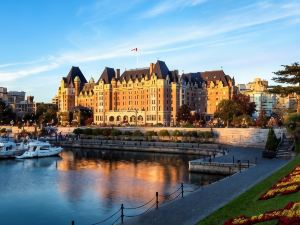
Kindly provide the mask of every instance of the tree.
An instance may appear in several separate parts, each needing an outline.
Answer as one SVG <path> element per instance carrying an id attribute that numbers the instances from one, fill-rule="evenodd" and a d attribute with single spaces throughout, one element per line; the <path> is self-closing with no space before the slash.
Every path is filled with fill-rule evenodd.
<path id="1" fill-rule="evenodd" d="M 256 110 L 256 106 L 254 102 L 250 102 L 250 96 L 239 93 L 240 94 L 233 95 L 232 101 L 233 100 L 236 104 L 237 102 L 236 116 L 244 115 L 248 115 L 251 116 Z"/>
<path id="2" fill-rule="evenodd" d="M 228 127 L 230 122 L 231 122 L 233 118 L 236 113 L 236 110 L 238 107 L 237 103 L 232 100 L 222 100 L 218 105 L 217 110 L 214 115 L 216 118 L 220 118 L 221 119 L 227 123 L 227 127 Z"/>
<path id="3" fill-rule="evenodd" d="M 9 124 L 10 122 L 11 121 L 15 119 L 15 115 L 12 110 L 10 106 L 5 103 L 4 101 L 0 100 L 0 124 Z"/>
<path id="4" fill-rule="evenodd" d="M 179 109 L 177 113 L 177 122 L 190 122 L 192 118 L 191 112 L 190 108 L 186 105 L 184 105 L 186 104 L 182 105 Z"/>
<path id="5" fill-rule="evenodd" d="M 269 117 L 267 116 L 265 111 L 263 110 L 261 110 L 258 117 L 256 121 L 256 126 L 262 127 L 266 127 L 267 123 L 268 123 Z"/>
<path id="6" fill-rule="evenodd" d="M 272 80 L 278 83 L 280 83 L 289 84 L 290 86 L 283 87 L 278 85 L 278 86 L 273 87 L 269 92 L 279 94 L 286 95 L 294 93 L 298 94 L 297 95 L 297 103 L 298 101 L 297 108 L 297 113 L 300 113 L 300 67 L 299 63 L 294 62 L 296 63 L 294 63 L 290 65 L 283 65 L 281 66 L 285 68 L 274 73 L 276 76 L 272 78 Z"/>
<path id="7" fill-rule="evenodd" d="M 267 140 L 265 148 L 267 151 L 271 151 L 275 152 L 279 143 L 280 140 L 279 139 L 278 140 L 276 136 L 273 128 L 270 128 L 268 133 Z"/>
<path id="8" fill-rule="evenodd" d="M 35 117 L 36 121 L 40 124 L 43 124 L 47 123 L 51 124 L 55 124 L 58 122 L 57 115 L 58 109 L 56 105 L 50 106 L 50 107 L 45 104 L 41 104 L 37 106 Z M 31 115 L 30 118 L 32 121 L 34 118 L 34 116 Z"/>

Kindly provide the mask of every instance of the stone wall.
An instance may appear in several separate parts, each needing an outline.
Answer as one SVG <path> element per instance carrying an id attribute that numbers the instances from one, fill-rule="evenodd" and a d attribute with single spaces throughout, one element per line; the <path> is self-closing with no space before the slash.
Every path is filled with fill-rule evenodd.
<path id="1" fill-rule="evenodd" d="M 222 144 L 227 144 L 235 146 L 264 148 L 267 139 L 268 129 L 252 128 L 213 128 L 214 133 L 217 135 L 216 142 Z M 166 129 L 171 133 L 175 130 L 179 130 L 183 132 L 188 131 L 210 131 L 212 128 L 190 128 L 168 127 L 115 127 L 123 131 L 133 131 L 138 129 L 142 132 L 150 131 L 154 131 L 158 132 L 159 130 Z M 59 127 L 58 132 L 65 134 L 72 132 L 74 128 L 72 127 Z M 274 129 L 278 138 L 285 129 L 278 129 Z M 21 130 L 16 127 L 12 128 L 13 133 L 17 133 Z M 25 127 L 24 129 L 30 131 L 34 131 L 34 127 Z M 12 127 L 7 127 L 10 128 Z"/>

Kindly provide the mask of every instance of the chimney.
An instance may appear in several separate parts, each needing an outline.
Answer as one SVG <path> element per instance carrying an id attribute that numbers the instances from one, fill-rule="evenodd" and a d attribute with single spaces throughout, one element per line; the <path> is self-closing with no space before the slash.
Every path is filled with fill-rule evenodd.
<path id="1" fill-rule="evenodd" d="M 116 69 L 115 72 L 116 79 L 119 79 L 120 77 L 120 69 Z"/>
<path id="2" fill-rule="evenodd" d="M 150 74 L 151 76 L 154 70 L 154 66 L 155 64 L 154 63 L 150 63 Z"/>

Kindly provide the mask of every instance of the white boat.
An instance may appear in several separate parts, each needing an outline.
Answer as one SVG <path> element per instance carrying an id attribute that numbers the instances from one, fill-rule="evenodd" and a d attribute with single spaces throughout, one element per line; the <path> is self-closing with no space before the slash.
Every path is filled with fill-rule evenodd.
<path id="1" fill-rule="evenodd" d="M 3 158 L 14 158 L 17 156 L 22 155 L 27 149 L 28 151 L 28 146 L 23 143 L 24 142 L 18 143 L 17 143 L 10 141 L 2 140 L 0 143 L 0 159 Z"/>
<path id="2" fill-rule="evenodd" d="M 26 151 L 21 155 L 16 157 L 18 159 L 34 158 L 41 157 L 46 157 L 59 155 L 63 149 L 64 148 L 59 147 L 55 147 L 51 146 L 48 142 L 38 141 L 33 141 L 29 143 L 29 149 Z"/>

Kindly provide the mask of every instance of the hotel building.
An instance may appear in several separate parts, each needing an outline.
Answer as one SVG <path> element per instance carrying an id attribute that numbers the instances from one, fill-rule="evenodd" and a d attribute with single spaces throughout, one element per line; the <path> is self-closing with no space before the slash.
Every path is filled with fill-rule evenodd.
<path id="1" fill-rule="evenodd" d="M 176 124 L 176 116 L 179 109 L 183 104 L 188 105 L 192 111 L 202 114 L 208 113 L 212 114 L 215 112 L 217 103 L 222 99 L 230 99 L 234 91 L 234 81 L 222 71 L 212 71 L 206 72 L 190 73 L 179 75 L 177 70 L 170 71 L 165 63 L 159 60 L 155 63 L 151 63 L 149 67 L 130 70 L 125 70 L 121 75 L 119 69 L 115 69 L 106 67 L 101 74 L 96 83 L 92 77 L 88 83 L 78 67 L 72 67 L 68 75 L 62 79 L 61 83 L 56 96 L 60 112 L 63 113 L 74 110 L 78 106 L 88 108 L 92 110 L 95 124 L 102 124 L 117 125 L 122 124 L 145 125 L 153 125 L 157 124 L 168 125 Z M 209 94 L 213 95 L 211 98 Z"/>

